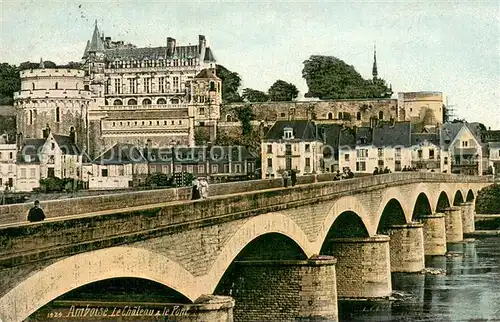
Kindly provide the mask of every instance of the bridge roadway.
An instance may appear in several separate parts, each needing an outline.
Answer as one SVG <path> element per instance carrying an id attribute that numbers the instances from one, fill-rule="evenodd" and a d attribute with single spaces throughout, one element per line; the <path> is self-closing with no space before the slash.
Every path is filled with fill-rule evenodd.
<path id="1" fill-rule="evenodd" d="M 424 268 L 424 255 L 444 256 L 447 242 L 461 242 L 464 232 L 474 230 L 474 200 L 479 190 L 493 182 L 491 178 L 429 173 L 407 172 L 330 182 L 327 176 L 300 179 L 302 184 L 285 190 L 278 179 L 217 185 L 210 188 L 217 196 L 201 201 L 186 201 L 190 188 L 71 199 L 46 203 L 44 207 L 52 218 L 40 223 L 24 223 L 26 205 L 12 205 L 0 210 L 0 217 L 6 225 L 0 228 L 0 318 L 4 321 L 22 321 L 55 299 L 81 286 L 112 278 L 129 277 L 142 278 L 160 283 L 181 294 L 193 304 L 206 296 L 232 296 L 235 300 L 234 321 L 277 321 L 316 317 L 337 320 L 337 298 L 374 298 L 390 296 L 391 290 L 390 271 L 415 272 Z M 227 302 L 218 308 L 232 315 L 232 304 Z M 199 321 L 207 321 L 206 309 L 199 312 Z M 115 209 L 117 204 L 129 204 L 127 208 Z"/>

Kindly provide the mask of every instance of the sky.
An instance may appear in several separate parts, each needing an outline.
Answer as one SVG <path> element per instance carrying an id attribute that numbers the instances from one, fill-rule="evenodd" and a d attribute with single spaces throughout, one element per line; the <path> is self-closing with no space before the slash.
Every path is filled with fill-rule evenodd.
<path id="1" fill-rule="evenodd" d="M 248 87 L 265 91 L 279 78 L 298 86 L 300 99 L 307 91 L 307 86 L 302 76 L 303 62 L 313 55 L 334 56 L 353 66 L 364 78 L 370 78 L 373 61 L 373 48 L 376 43 L 379 76 L 391 84 L 395 93 L 407 91 L 440 91 L 446 96 L 457 117 L 472 122 L 480 122 L 493 129 L 500 129 L 500 1 L 310 1 L 306 2 L 288 1 L 130 1 L 46 1 L 22 1 L 0 0 L 0 62 L 16 64 L 26 61 L 50 60 L 60 64 L 80 60 L 87 41 L 91 36 L 96 18 L 101 31 L 114 40 L 123 40 L 141 47 L 165 46 L 167 37 L 174 37 L 179 45 L 197 44 L 199 33 L 206 36 L 218 63 L 239 74 L 243 80 L 242 88 Z"/>

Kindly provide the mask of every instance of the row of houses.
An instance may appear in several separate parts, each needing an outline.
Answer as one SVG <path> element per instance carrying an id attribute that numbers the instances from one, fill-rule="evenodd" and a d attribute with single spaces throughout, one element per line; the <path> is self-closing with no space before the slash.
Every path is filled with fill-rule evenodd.
<path id="1" fill-rule="evenodd" d="M 347 128 L 336 124 L 318 124 L 305 120 L 277 121 L 261 142 L 262 178 L 279 177 L 284 170 L 293 170 L 300 174 L 307 174 L 342 171 L 348 169 L 354 172 L 372 173 L 377 169 L 386 169 L 392 172 L 411 170 L 481 175 L 500 171 L 500 131 L 487 131 L 478 123 L 446 123 L 434 129 L 423 129 L 408 122 L 382 122 L 370 127 Z"/>
<path id="2" fill-rule="evenodd" d="M 172 177 L 176 174 L 189 173 L 199 177 L 209 177 L 211 181 L 217 182 L 244 179 L 251 177 L 255 174 L 257 156 L 241 146 L 220 146 L 152 148 L 149 142 L 142 146 L 118 143 L 92 161 L 76 144 L 75 132 L 71 132 L 69 136 L 54 134 L 49 131 L 44 134 L 44 139 L 27 139 L 21 145 L 13 144 L 0 144 L 0 184 L 4 189 L 14 191 L 31 191 L 36 188 L 40 187 L 40 179 L 55 177 L 62 179 L 69 178 L 81 180 L 88 189 L 117 189 L 133 187 L 144 183 L 149 175 L 160 172 Z"/>

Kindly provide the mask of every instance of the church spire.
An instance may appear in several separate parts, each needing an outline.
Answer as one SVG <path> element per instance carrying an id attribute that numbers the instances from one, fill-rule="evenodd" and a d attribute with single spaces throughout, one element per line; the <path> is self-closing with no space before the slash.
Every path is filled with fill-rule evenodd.
<path id="1" fill-rule="evenodd" d="M 104 44 L 99 32 L 99 30 L 97 24 L 97 18 L 95 21 L 95 26 L 93 34 L 88 51 L 91 52 L 104 52 Z"/>
<path id="2" fill-rule="evenodd" d="M 378 75 L 377 63 L 376 58 L 376 45 L 374 45 L 374 59 L 372 71 L 373 80 L 377 79 Z"/>
<path id="3" fill-rule="evenodd" d="M 39 68 L 41 69 L 45 69 L 45 67 L 44 62 L 42 57 L 40 60 Z"/>

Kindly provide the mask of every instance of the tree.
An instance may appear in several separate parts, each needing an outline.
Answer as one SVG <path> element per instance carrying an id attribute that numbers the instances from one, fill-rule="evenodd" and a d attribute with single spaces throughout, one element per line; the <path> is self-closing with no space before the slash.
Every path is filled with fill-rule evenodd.
<path id="1" fill-rule="evenodd" d="M 242 125 L 242 134 L 243 136 L 248 135 L 251 133 L 252 129 L 251 125 L 251 121 L 254 117 L 251 106 L 247 104 L 246 105 L 237 109 L 237 116 L 240 121 Z"/>
<path id="2" fill-rule="evenodd" d="M 241 102 L 242 98 L 238 92 L 239 88 L 241 85 L 241 79 L 238 73 L 229 70 L 221 65 L 216 65 L 216 73 L 219 78 L 221 78 L 222 86 L 222 99 L 224 103 Z"/>
<path id="3" fill-rule="evenodd" d="M 299 92 L 296 86 L 290 83 L 288 83 L 282 80 L 278 80 L 268 89 L 268 94 L 271 101 L 291 101 L 297 97 Z"/>
<path id="4" fill-rule="evenodd" d="M 0 63 L 0 105 L 11 105 L 13 102 L 13 96 L 14 92 L 20 91 L 21 86 L 19 70 L 16 66 L 5 63 Z"/>
<path id="5" fill-rule="evenodd" d="M 392 95 L 392 90 L 388 87 L 383 79 L 366 80 L 356 71 L 354 67 L 335 57 L 314 55 L 304 62 L 304 67 L 302 71 L 302 76 L 306 81 L 309 90 L 305 97 L 317 97 L 321 99 L 346 99 L 369 98 L 380 98 Z"/>
<path id="6" fill-rule="evenodd" d="M 146 185 L 150 186 L 151 185 L 155 185 L 159 187 L 163 187 L 171 185 L 172 181 L 173 180 L 167 176 L 169 175 L 159 172 L 155 172 L 150 174 L 149 174 L 146 179 Z"/>
<path id="7" fill-rule="evenodd" d="M 269 96 L 264 92 L 257 90 L 256 90 L 249 88 L 244 88 L 242 98 L 248 101 L 249 102 L 265 102 L 269 100 Z"/>

